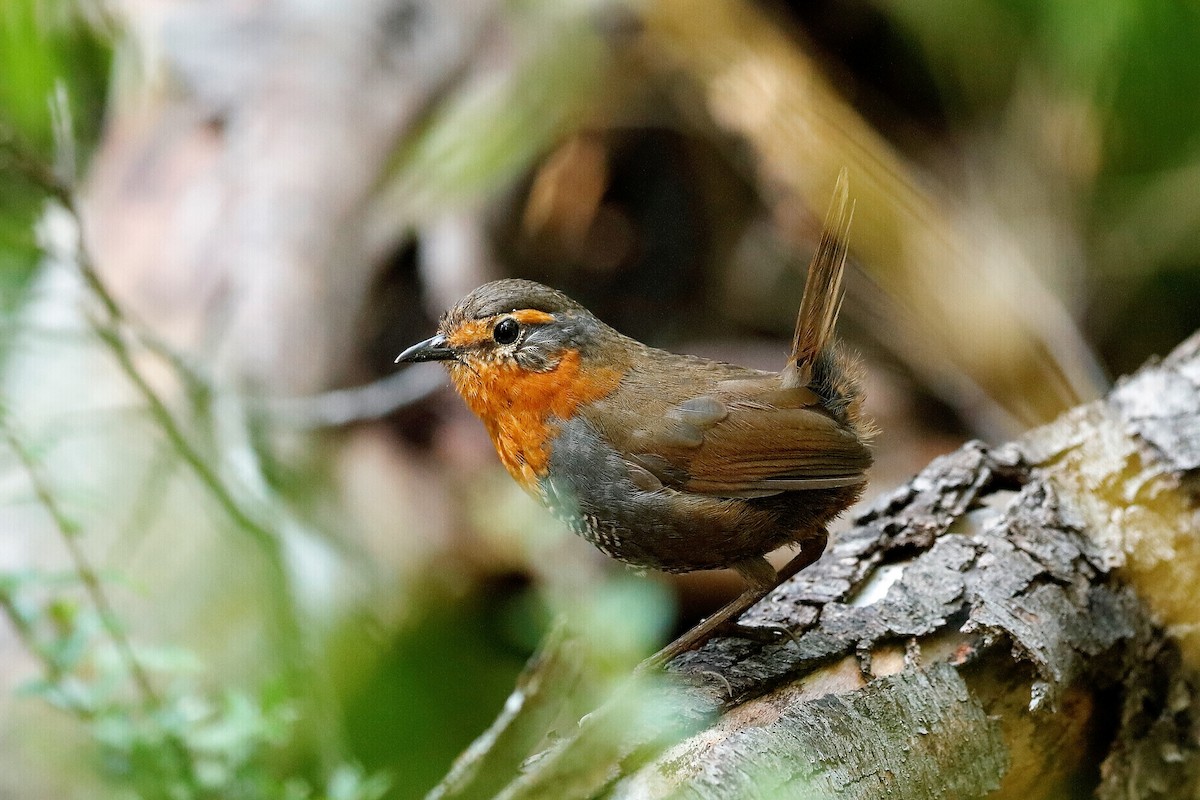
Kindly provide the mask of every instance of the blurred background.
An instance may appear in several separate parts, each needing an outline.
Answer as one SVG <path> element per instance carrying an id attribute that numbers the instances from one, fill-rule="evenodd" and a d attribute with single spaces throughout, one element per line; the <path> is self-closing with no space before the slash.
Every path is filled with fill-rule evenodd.
<path id="1" fill-rule="evenodd" d="M 998 443 L 1104 392 L 1110 380 L 1167 351 L 1200 325 L 1200 7 L 1129 0 L 842 0 L 507 0 L 4 0 L 0 10 L 0 612 L 0 797 L 422 797 L 501 708 L 517 674 L 555 617 L 565 615 L 597 652 L 575 691 L 579 714 L 641 656 L 739 591 L 738 578 L 717 573 L 674 578 L 632 575 L 550 520 L 503 472 L 483 431 L 431 364 L 397 370 L 395 354 L 432 333 L 439 314 L 478 283 L 512 274 L 559 286 L 620 330 L 655 345 L 776 370 L 784 362 L 805 273 L 838 170 L 846 166 L 856 209 L 841 334 L 865 357 L 869 411 L 880 427 L 867 502 L 971 436 Z"/>

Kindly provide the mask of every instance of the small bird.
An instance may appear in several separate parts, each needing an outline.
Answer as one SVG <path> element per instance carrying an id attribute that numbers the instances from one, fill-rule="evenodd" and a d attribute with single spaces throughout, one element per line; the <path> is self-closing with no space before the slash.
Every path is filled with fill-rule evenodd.
<path id="1" fill-rule="evenodd" d="M 655 666 L 698 646 L 737 618 L 770 590 L 820 557 L 827 540 L 827 524 L 861 495 L 872 458 L 867 442 L 874 431 L 862 414 L 861 368 L 833 337 L 841 300 L 846 237 L 852 215 L 843 171 L 806 282 L 789 359 L 781 372 L 767 372 L 653 348 L 617 332 L 563 293 L 531 281 L 505 278 L 480 286 L 442 316 L 436 335 L 405 350 L 396 362 L 444 361 L 456 391 L 484 424 L 501 460 L 514 479 L 599 550 L 629 565 L 675 573 L 733 567 L 747 584 L 738 598 L 644 662 Z M 764 555 L 788 543 L 801 549 L 777 574 Z"/>

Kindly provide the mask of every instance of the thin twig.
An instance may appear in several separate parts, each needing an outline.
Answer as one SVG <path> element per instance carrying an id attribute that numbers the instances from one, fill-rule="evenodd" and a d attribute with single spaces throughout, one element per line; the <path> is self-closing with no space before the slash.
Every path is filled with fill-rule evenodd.
<path id="1" fill-rule="evenodd" d="M 142 711 L 147 712 L 160 711 L 164 705 L 148 674 L 137 657 L 132 645 L 119 624 L 117 615 L 97 573 L 78 542 L 80 530 L 61 508 L 39 466 L 4 418 L 0 414 L 0 434 L 22 466 L 37 499 L 50 516 L 67 550 L 75 571 L 98 614 L 101 623 L 141 697 Z M 47 666 L 51 680 L 62 679 L 63 671 L 37 644 L 32 631 L 26 629 L 8 598 L 2 598 L 5 609 L 16 625 L 19 634 L 37 657 Z M 164 740 L 175 753 L 186 780 L 191 784 L 196 784 L 195 759 L 186 742 L 173 733 L 164 730 Z M 74 709 L 87 719 L 94 715 L 85 708 L 75 704 Z"/>
<path id="2" fill-rule="evenodd" d="M 445 376 L 434 370 L 404 370 L 363 385 L 295 398 L 262 398 L 255 405 L 283 423 L 305 430 L 343 426 L 380 419 L 403 408 L 414 405 L 428 397 L 446 385 Z"/>
<path id="3" fill-rule="evenodd" d="M 89 597 L 99 613 L 101 622 L 111 639 L 143 698 L 144 705 L 149 708 L 161 708 L 161 700 L 144 669 L 138 660 L 129 641 L 117 623 L 117 616 L 101 584 L 100 578 L 89 562 L 78 541 L 79 527 L 64 513 L 50 489 L 35 460 L 5 420 L 0 419 L 0 434 L 23 467 L 36 497 L 50 516 L 62 538 L 75 569 Z"/>
<path id="4" fill-rule="evenodd" d="M 0 162 L 0 167 L 10 168 L 38 187 L 57 198 L 70 194 L 69 190 L 51 169 L 27 147 L 22 144 L 17 135 L 9 125 L 0 120 L 0 155 L 4 156 L 4 160 Z"/>
<path id="5" fill-rule="evenodd" d="M 4 418 L 0 414 L 0 433 L 22 466 L 39 503 L 53 520 L 81 583 L 120 659 L 142 699 L 143 711 L 156 711 L 163 708 L 162 699 L 120 625 L 114 608 L 95 569 L 79 544 L 79 528 L 60 506 L 36 462 Z M 38 644 L 33 632 L 24 623 L 8 596 L 0 596 L 0 602 L 16 628 L 18 635 L 43 665 L 50 680 L 59 681 L 65 675 L 61 668 Z M 164 740 L 179 760 L 179 765 L 188 783 L 196 784 L 196 759 L 186 741 L 164 729 Z M 95 717 L 95 711 L 73 701 L 70 708 L 86 720 Z"/>
<path id="6" fill-rule="evenodd" d="M 133 325 L 95 270 L 84 242 L 82 215 L 75 199 L 73 178 L 51 169 L 32 149 L 25 145 L 11 128 L 0 119 L 0 169 L 9 168 L 34 185 L 63 207 L 71 216 L 78 232 L 79 242 L 75 258 L 86 284 L 100 302 L 108 319 L 126 330 L 151 352 L 168 363 L 192 389 L 206 385 L 205 379 L 176 351 L 141 325 Z M 75 163 L 73 158 L 61 160 L 63 166 Z"/>
<path id="7" fill-rule="evenodd" d="M 91 294 L 99 302 L 101 313 L 90 317 L 89 322 L 95 334 L 109 349 L 120 369 L 144 401 L 153 420 L 208 493 L 237 528 L 250 535 L 262 548 L 270 562 L 278 599 L 287 597 L 286 570 L 280 541 L 276 535 L 241 506 L 230 490 L 189 439 L 165 402 L 139 371 L 125 336 L 130 335 L 173 367 L 193 396 L 207 390 L 208 383 L 173 351 L 139 326 L 132 324 L 97 270 L 86 242 L 82 213 L 75 196 L 73 175 L 57 174 L 7 126 L 0 120 L 0 156 L 19 173 L 39 187 L 70 214 L 79 233 L 72 259 Z M 292 667 L 299 667 L 302 659 L 293 645 L 304 637 L 289 605 L 279 608 L 278 620 L 286 632 L 283 641 Z M 60 139 L 69 135 L 61 123 L 55 130 Z"/>
<path id="8" fill-rule="evenodd" d="M 236 524 L 264 545 L 276 545 L 275 536 L 241 508 L 213 470 L 187 438 L 164 402 L 137 369 L 130 350 L 120 332 L 132 329 L 123 311 L 97 271 L 85 244 L 82 215 L 75 198 L 71 179 L 52 171 L 28 148 L 22 145 L 12 129 L 0 122 L 0 153 L 7 155 L 8 164 L 62 205 L 71 216 L 78 231 L 79 240 L 74 259 L 88 289 L 99 300 L 105 320 L 90 319 L 95 334 L 110 348 L 122 371 L 145 401 L 151 414 L 169 440 L 223 510 Z M 195 379 L 193 372 L 169 349 L 152 343 L 151 337 L 138 336 L 158 355 L 166 359 L 186 378 Z"/>
<path id="9" fill-rule="evenodd" d="M 60 663 L 50 655 L 46 648 L 40 643 L 34 630 L 17 608 L 10 594 L 6 591 L 0 591 L 0 607 L 10 622 L 20 641 L 41 666 L 49 682 L 58 684 L 65 676 L 65 672 Z M 58 700 L 82 719 L 89 721 L 95 718 L 95 710 L 68 693 L 63 693 Z"/>
<path id="10" fill-rule="evenodd" d="M 97 335 L 108 347 L 126 377 L 134 386 L 145 402 L 151 415 L 176 451 L 231 520 L 275 556 L 278 550 L 278 542 L 273 533 L 253 519 L 238 503 L 218 476 L 188 439 L 164 402 L 137 369 L 130 350 L 114 328 L 93 322 L 93 326 Z M 89 267 L 85 267 L 80 257 L 81 270 L 94 276 Z M 97 293 L 104 292 L 103 284 L 97 283 L 94 288 Z"/>

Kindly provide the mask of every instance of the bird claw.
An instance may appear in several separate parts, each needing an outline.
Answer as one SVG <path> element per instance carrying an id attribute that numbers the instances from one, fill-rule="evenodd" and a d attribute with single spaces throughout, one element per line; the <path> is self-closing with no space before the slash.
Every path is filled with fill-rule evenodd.
<path id="1" fill-rule="evenodd" d="M 734 697 L 734 693 L 731 685 L 728 679 L 722 673 L 711 670 L 703 670 L 698 674 L 704 676 L 709 676 L 714 678 L 723 685 L 727 699 L 732 701 Z"/>
<path id="2" fill-rule="evenodd" d="M 797 650 L 801 648 L 799 639 L 793 631 L 782 625 L 773 624 L 761 625 L 746 625 L 732 621 L 717 632 L 721 635 L 740 638 L 763 643 L 776 643 L 786 638 L 796 645 Z"/>

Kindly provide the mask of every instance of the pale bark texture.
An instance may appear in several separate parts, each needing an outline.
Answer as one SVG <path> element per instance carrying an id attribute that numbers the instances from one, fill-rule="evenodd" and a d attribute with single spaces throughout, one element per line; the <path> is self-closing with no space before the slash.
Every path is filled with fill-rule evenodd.
<path id="1" fill-rule="evenodd" d="M 1151 363 L 1100 400 L 1000 448 L 973 442 L 940 459 L 857 518 L 817 564 L 786 582 L 742 620 L 785 628 L 793 634 L 771 643 L 719 638 L 671 663 L 672 681 L 623 693 L 524 765 L 501 797 L 726 798 L 918 798 L 1015 797 L 1187 798 L 1200 796 L 1200 731 L 1196 588 L 1198 517 L 1195 482 L 1200 462 L 1200 334 L 1161 363 Z M 440 789 L 442 797 L 469 796 L 469 758 L 457 765 L 459 785 Z M 492 733 L 510 740 L 522 717 L 519 711 Z M 545 698 L 537 698 L 538 713 L 545 719 Z M 485 735 L 474 756 L 488 749 Z M 489 775 L 504 764 L 492 759 Z"/>

